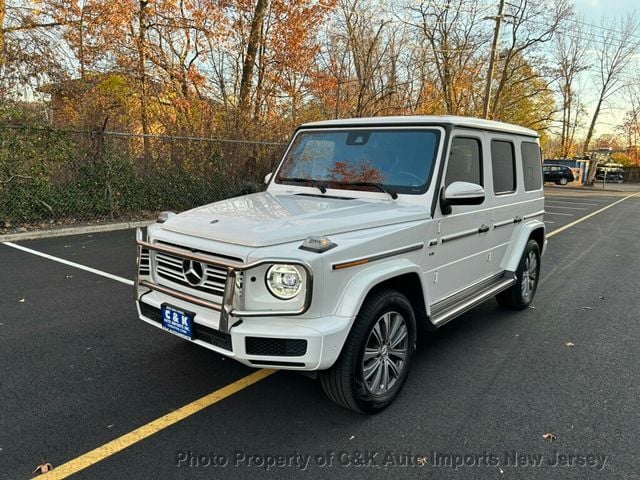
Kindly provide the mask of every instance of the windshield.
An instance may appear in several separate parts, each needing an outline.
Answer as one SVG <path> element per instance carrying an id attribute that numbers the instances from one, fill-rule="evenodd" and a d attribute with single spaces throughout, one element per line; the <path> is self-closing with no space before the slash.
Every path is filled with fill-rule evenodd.
<path id="1" fill-rule="evenodd" d="M 440 134 L 438 130 L 418 129 L 346 129 L 341 130 L 301 131 L 295 138 L 275 179 L 276 183 L 305 185 L 356 190 L 383 189 L 396 193 L 421 194 L 427 190 L 435 159 Z"/>

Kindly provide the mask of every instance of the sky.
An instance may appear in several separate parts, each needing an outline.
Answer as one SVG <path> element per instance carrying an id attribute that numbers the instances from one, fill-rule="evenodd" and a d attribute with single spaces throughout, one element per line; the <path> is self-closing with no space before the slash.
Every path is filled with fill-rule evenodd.
<path id="1" fill-rule="evenodd" d="M 576 14 L 583 18 L 583 22 L 599 25 L 605 16 L 609 21 L 622 18 L 630 14 L 635 14 L 640 22 L 640 1 L 636 0 L 573 0 Z M 595 135 L 616 133 L 616 126 L 621 123 L 628 104 L 624 94 L 620 94 L 611 99 L 601 112 L 596 128 Z M 587 76 L 582 80 L 586 85 L 584 93 L 588 112 L 588 118 L 589 122 L 597 100 L 597 91 L 588 87 L 588 83 L 594 81 Z M 634 77 L 640 73 L 640 55 L 630 67 L 629 76 Z M 583 129 L 585 134 L 587 125 Z"/>
<path id="2" fill-rule="evenodd" d="M 576 7 L 576 12 L 584 16 L 587 21 L 599 21 L 603 15 L 611 16 L 613 13 L 618 12 L 622 14 L 630 13 L 638 10 L 639 2 L 636 0 L 573 0 Z"/>

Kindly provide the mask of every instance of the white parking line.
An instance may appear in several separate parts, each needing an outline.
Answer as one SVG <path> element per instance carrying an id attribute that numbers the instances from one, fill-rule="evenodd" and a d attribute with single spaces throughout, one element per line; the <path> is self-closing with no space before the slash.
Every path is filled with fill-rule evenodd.
<path id="1" fill-rule="evenodd" d="M 128 279 L 105 272 L 73 262 L 31 249 L 25 247 L 11 242 L 3 242 L 2 244 L 16 249 L 54 261 L 95 274 L 120 282 L 130 286 L 134 285 L 133 281 Z"/>
<path id="2" fill-rule="evenodd" d="M 545 220 L 544 223 L 553 224 L 556 222 L 550 221 Z"/>
<path id="3" fill-rule="evenodd" d="M 640 192 L 638 192 L 627 196 L 600 209 L 576 220 L 551 232 L 547 234 L 547 238 L 551 237 L 576 225 L 616 205 L 630 198 L 640 195 Z"/>
<path id="4" fill-rule="evenodd" d="M 587 210 L 587 208 L 575 207 L 570 207 L 558 205 L 550 205 L 549 203 L 545 203 L 545 207 L 546 206 L 553 208 L 556 208 L 574 210 L 579 210 L 583 211 Z"/>
<path id="5" fill-rule="evenodd" d="M 574 214 L 564 213 L 554 212 L 550 212 L 545 210 L 545 215 L 553 215 L 570 216 L 574 216 Z"/>
<path id="6" fill-rule="evenodd" d="M 572 204 L 575 205 L 598 206 L 607 202 L 600 202 L 596 203 L 588 202 L 577 202 L 561 200 L 550 199 L 545 201 L 545 204 L 550 203 Z"/>

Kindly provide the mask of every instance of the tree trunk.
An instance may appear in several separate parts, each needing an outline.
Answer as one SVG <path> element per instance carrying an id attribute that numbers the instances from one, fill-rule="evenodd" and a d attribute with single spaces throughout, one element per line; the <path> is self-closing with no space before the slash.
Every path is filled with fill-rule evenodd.
<path id="1" fill-rule="evenodd" d="M 0 68 L 4 67 L 5 59 L 5 46 L 4 37 L 5 33 L 4 28 L 4 23 L 6 11 L 6 5 L 5 0 L 0 0 Z"/>
<path id="2" fill-rule="evenodd" d="M 596 108 L 592 117 L 589 129 L 583 145 L 583 150 L 585 153 L 588 151 L 595 127 L 603 101 L 602 95 L 597 102 Z"/>
<path id="3" fill-rule="evenodd" d="M 583 146 L 583 152 L 586 153 L 588 152 L 590 144 L 602 105 L 603 101 L 603 97 L 601 95 L 596 106 Z M 592 163 L 590 166 L 589 174 L 587 179 L 587 183 L 592 184 L 595 177 L 596 171 L 595 157 L 596 156 L 592 155 Z"/>
<path id="4" fill-rule="evenodd" d="M 85 7 L 85 3 L 86 2 L 82 1 L 80 6 L 79 33 L 79 54 L 80 72 L 80 76 L 81 80 L 85 80 L 85 64 L 84 41 L 84 21 Z M 0 0 L 1 1 L 5 0 Z"/>
<path id="5" fill-rule="evenodd" d="M 148 0 L 140 0 L 139 4 L 138 19 L 139 23 L 138 42 L 138 61 L 140 88 L 140 106 L 141 110 L 140 114 L 143 136 L 143 141 L 144 159 L 148 161 L 151 157 L 151 151 L 150 140 L 148 136 L 150 132 L 148 114 L 146 71 L 146 53 L 145 49 L 147 26 L 146 20 Z"/>
<path id="6" fill-rule="evenodd" d="M 252 21 L 245 59 L 243 64 L 239 97 L 239 109 L 238 126 L 243 118 L 245 118 L 250 110 L 250 94 L 254 68 L 256 59 L 256 55 L 260 44 L 260 38 L 264 19 L 268 4 L 268 0 L 257 0 Z"/>

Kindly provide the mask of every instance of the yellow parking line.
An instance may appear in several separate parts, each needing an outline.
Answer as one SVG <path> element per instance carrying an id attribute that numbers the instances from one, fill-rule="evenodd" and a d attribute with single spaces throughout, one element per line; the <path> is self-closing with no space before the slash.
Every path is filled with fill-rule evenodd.
<path id="1" fill-rule="evenodd" d="M 551 237 L 568 229 L 608 209 L 630 198 L 635 196 L 640 195 L 640 192 L 638 192 L 627 196 L 621 199 L 602 208 L 576 220 L 547 234 L 547 237 Z"/>
<path id="2" fill-rule="evenodd" d="M 126 434 L 63 464 L 37 478 L 46 480 L 63 479 L 89 467 L 167 428 L 212 405 L 256 383 L 273 374 L 276 370 L 266 369 L 261 369 L 247 376 L 174 411 L 156 419 Z"/>

